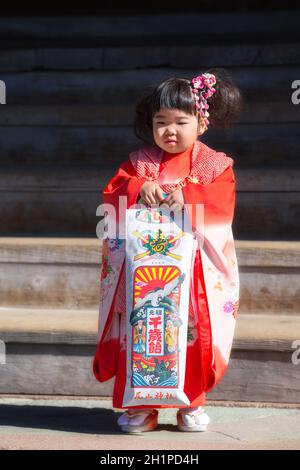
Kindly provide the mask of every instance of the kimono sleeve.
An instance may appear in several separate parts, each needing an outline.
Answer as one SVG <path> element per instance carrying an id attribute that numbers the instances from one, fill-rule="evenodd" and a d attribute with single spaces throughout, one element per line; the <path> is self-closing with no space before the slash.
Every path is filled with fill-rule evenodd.
<path id="1" fill-rule="evenodd" d="M 182 188 L 185 203 L 190 205 L 192 209 L 192 223 L 193 229 L 197 228 L 196 217 L 197 211 L 195 206 L 198 204 L 202 204 L 204 208 L 205 224 L 219 224 L 217 225 L 227 224 L 231 225 L 233 220 L 235 205 L 236 192 L 235 187 L 235 175 L 232 166 L 228 166 L 223 172 L 210 183 L 205 185 L 199 184 L 190 184 Z"/>
<path id="2" fill-rule="evenodd" d="M 127 207 L 129 207 L 137 201 L 141 187 L 147 180 L 146 178 L 137 177 L 136 172 L 130 160 L 125 160 L 120 166 L 117 172 L 109 182 L 106 186 L 103 191 L 104 201 L 116 203 L 116 198 L 119 196 L 127 196 Z"/>
<path id="3" fill-rule="evenodd" d="M 98 341 L 97 348 L 93 363 L 93 371 L 96 378 L 101 382 L 106 381 L 115 376 L 118 366 L 120 346 L 120 320 L 119 315 L 114 309 L 115 302 L 118 292 L 119 281 L 125 258 L 125 250 L 123 239 L 126 232 L 124 227 L 125 221 L 125 209 L 136 203 L 138 198 L 141 186 L 147 179 L 137 177 L 133 166 L 129 160 L 122 163 L 116 173 L 110 180 L 105 187 L 103 191 L 103 201 L 105 206 L 105 225 L 113 228 L 102 236 L 102 265 L 100 285 L 100 297 L 98 331 Z M 126 199 L 126 204 L 122 204 L 124 195 Z M 111 242 L 115 247 L 111 250 Z"/>
<path id="4" fill-rule="evenodd" d="M 209 184 L 191 184 L 182 188 L 189 220 L 192 221 L 193 230 L 198 241 L 199 255 L 198 271 L 195 280 L 195 285 L 200 286 L 196 294 L 196 301 L 200 307 L 204 298 L 203 308 L 199 307 L 200 314 L 204 315 L 206 305 L 209 317 L 202 317 L 202 322 L 197 323 L 203 332 L 205 356 L 209 358 L 208 373 L 209 380 L 205 389 L 206 393 L 220 381 L 227 369 L 231 350 L 239 299 L 239 279 L 238 266 L 232 229 L 232 223 L 235 205 L 235 177 L 231 164 Z M 211 325 L 206 332 L 204 325 Z M 200 214 L 199 218 L 197 204 L 199 204 Z M 210 370 L 213 371 L 213 380 L 210 375 Z"/>

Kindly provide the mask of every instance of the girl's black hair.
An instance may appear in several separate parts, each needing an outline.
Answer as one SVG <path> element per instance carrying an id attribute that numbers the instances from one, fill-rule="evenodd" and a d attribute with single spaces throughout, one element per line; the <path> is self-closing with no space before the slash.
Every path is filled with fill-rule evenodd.
<path id="1" fill-rule="evenodd" d="M 179 109 L 187 113 L 197 115 L 197 112 L 191 86 L 191 79 L 172 77 L 155 86 L 150 86 L 145 89 L 143 95 L 136 105 L 136 110 L 134 122 L 134 132 L 137 137 L 147 144 L 153 144 L 152 120 L 155 114 L 162 108 L 174 109 Z M 233 81 L 229 73 L 224 68 L 212 68 L 205 71 L 205 73 L 211 73 L 215 75 L 216 79 L 215 92 L 207 101 L 209 105 L 209 126 L 213 126 L 223 128 L 229 127 L 237 118 L 241 111 L 243 100 L 242 95 L 240 90 Z"/>

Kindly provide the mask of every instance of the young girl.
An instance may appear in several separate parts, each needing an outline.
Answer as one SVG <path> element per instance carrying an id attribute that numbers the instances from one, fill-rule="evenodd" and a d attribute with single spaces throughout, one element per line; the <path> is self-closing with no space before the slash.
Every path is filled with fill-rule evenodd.
<path id="1" fill-rule="evenodd" d="M 141 201 L 149 207 L 154 204 L 167 204 L 172 211 L 183 211 L 185 206 L 197 241 L 197 248 L 193 261 L 188 310 L 188 332 L 184 388 L 189 405 L 161 403 L 124 406 L 128 356 L 126 340 L 126 283 L 124 239 L 103 239 L 99 327 L 98 342 L 93 364 L 94 375 L 101 383 L 116 376 L 113 394 L 113 406 L 117 408 L 129 408 L 117 421 L 123 432 L 138 432 L 154 430 L 157 425 L 159 408 L 176 407 L 178 428 L 182 431 L 205 431 L 210 420 L 204 411 L 205 393 L 213 388 L 223 376 L 228 366 L 239 302 L 239 276 L 232 229 L 235 204 L 235 179 L 233 169 L 233 159 L 224 153 L 213 150 L 198 139 L 212 125 L 218 127 L 228 127 L 240 113 L 241 93 L 225 69 L 214 68 L 192 79 L 172 77 L 149 89 L 137 105 L 134 127 L 136 136 L 146 144 L 130 155 L 104 189 L 104 202 L 113 205 L 119 214 L 120 196 L 127 196 L 127 208 Z M 146 329 L 141 318 L 135 325 L 133 333 L 133 353 L 145 359 L 145 341 Z M 169 320 L 165 332 L 170 355 L 176 349 L 176 328 Z M 194 206 L 201 203 L 204 208 L 204 220 L 200 226 Z"/>

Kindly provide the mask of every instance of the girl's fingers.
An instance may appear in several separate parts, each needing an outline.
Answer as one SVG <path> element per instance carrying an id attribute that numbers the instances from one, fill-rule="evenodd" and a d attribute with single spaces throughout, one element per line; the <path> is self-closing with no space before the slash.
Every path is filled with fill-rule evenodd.
<path id="1" fill-rule="evenodd" d="M 150 199 L 148 194 L 146 194 L 143 199 L 146 205 L 147 203 L 147 205 L 151 204 Z"/>
<path id="2" fill-rule="evenodd" d="M 155 192 L 151 194 L 152 198 L 151 200 L 154 201 L 151 203 L 156 204 L 158 204 L 157 199 L 156 193 Z"/>
<path id="3" fill-rule="evenodd" d="M 158 203 L 162 202 L 164 200 L 162 188 L 161 190 L 160 186 L 157 186 L 156 193 L 156 199 Z"/>
<path id="4" fill-rule="evenodd" d="M 170 194 L 165 198 L 163 197 L 163 193 L 160 187 L 159 186 L 152 191 L 154 192 L 149 192 L 145 195 L 144 199 L 148 205 L 162 204 L 166 204 L 170 209 L 175 210 L 181 210 L 181 203 L 177 201 L 175 197 L 171 194 Z"/>
<path id="5" fill-rule="evenodd" d="M 155 195 L 151 193 L 147 196 L 149 196 L 150 203 L 152 204 L 156 204 L 156 202 Z"/>
<path id="6" fill-rule="evenodd" d="M 172 198 L 170 195 L 168 196 L 167 197 L 163 199 L 163 202 L 167 204 L 169 206 L 172 202 Z"/>

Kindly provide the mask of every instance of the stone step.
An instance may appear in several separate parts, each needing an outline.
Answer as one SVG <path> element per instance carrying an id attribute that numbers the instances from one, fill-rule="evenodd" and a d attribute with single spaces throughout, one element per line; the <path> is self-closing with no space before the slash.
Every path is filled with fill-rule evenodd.
<path id="1" fill-rule="evenodd" d="M 0 230 L 3 236 L 43 236 L 84 236 L 93 237 L 98 219 L 96 215 L 96 208 L 102 201 L 102 192 L 105 186 L 116 170 L 116 166 L 100 165 L 94 169 L 55 168 L 55 167 L 24 168 L 17 166 L 11 169 L 3 168 L 0 174 Z M 298 239 L 300 228 L 299 215 L 300 203 L 300 170 L 252 169 L 243 169 L 235 168 L 237 186 L 236 213 L 234 224 L 234 231 L 237 238 L 244 239 Z"/>
<path id="2" fill-rule="evenodd" d="M 112 396 L 113 379 L 100 385 L 94 378 L 92 372 L 92 360 L 97 339 L 97 330 L 98 314 L 97 310 L 70 310 L 32 309 L 28 307 L 21 309 L 1 308 L 0 313 L 0 337 L 2 341 L 2 359 L 0 379 L 0 394 L 44 394 L 102 396 Z M 210 399 L 217 400 L 300 403 L 300 380 L 297 349 L 300 345 L 300 316 L 296 317 L 274 314 L 265 315 L 253 314 L 241 314 L 238 318 L 229 370 L 222 381 L 209 395 Z"/>
<path id="3" fill-rule="evenodd" d="M 134 103 L 128 103 L 122 104 L 116 103 L 106 104 L 55 105 L 33 106 L 28 104 L 25 106 L 16 105 L 2 106 L 0 109 L 0 125 L 3 127 L 16 126 L 28 126 L 49 127 L 53 126 L 70 127 L 79 127 L 88 126 L 92 127 L 109 126 L 131 126 L 134 113 Z M 276 101 L 269 101 L 265 102 L 254 100 L 244 102 L 243 112 L 239 120 L 239 124 L 255 124 L 299 122 L 299 111 L 297 106 L 291 106 L 291 102 L 281 101 L 278 96 Z"/>
<path id="4" fill-rule="evenodd" d="M 109 161 L 111 165 L 117 166 L 128 157 L 129 153 L 140 147 L 142 143 L 134 135 L 132 126 L 107 125 L 93 126 L 25 126 L 9 126 L 4 127 L 5 131 L 1 136 L 1 167 L 18 168 L 23 171 L 30 166 L 34 168 L 45 167 L 56 167 L 59 171 L 61 167 L 88 168 L 98 168 Z M 238 168 L 299 168 L 299 159 L 298 154 L 300 145 L 299 122 L 291 122 L 247 123 L 249 124 L 237 123 L 229 129 L 217 129 L 213 127 L 200 139 L 207 145 L 219 151 L 226 152 L 233 157 Z"/>
<path id="5" fill-rule="evenodd" d="M 253 66 L 288 65 L 297 65 L 300 61 L 300 51 L 298 42 L 277 44 L 275 49 L 272 38 L 268 38 L 268 42 L 257 42 L 250 38 L 248 43 L 241 44 L 240 39 L 233 44 L 231 37 L 228 44 L 225 36 L 221 44 L 213 44 L 167 45 L 140 45 L 128 46 L 124 45 L 99 47 L 53 47 L 44 48 L 40 46 L 24 49 L 24 45 L 19 49 L 1 49 L 0 62 L 0 72 L 30 72 L 35 70 L 50 71 L 56 70 L 67 71 L 115 70 L 144 68 L 149 67 L 197 67 L 200 60 L 202 68 L 215 67 Z"/>
<path id="6" fill-rule="evenodd" d="M 25 307 L 21 308 L 0 307 L 0 327 L 1 339 L 5 344 L 12 343 L 55 344 L 83 344 L 94 345 L 97 340 L 98 309 L 54 309 Z M 249 314 L 239 312 L 234 343 L 234 349 L 241 350 L 278 351 L 282 352 L 291 351 L 291 343 L 300 339 L 300 316 L 282 315 L 271 311 L 263 314 L 254 312 Z"/>
<path id="7" fill-rule="evenodd" d="M 98 308 L 101 261 L 101 240 L 94 238 L 66 238 L 4 237 L 0 238 L 0 303 L 6 307 L 20 307 L 62 309 L 66 308 L 79 309 Z M 292 315 L 294 319 L 299 315 L 300 293 L 299 289 L 300 257 L 300 241 L 258 241 L 236 240 L 237 255 L 240 273 L 240 300 L 241 310 L 246 314 L 263 314 Z"/>
<path id="8" fill-rule="evenodd" d="M 194 66 L 180 65 L 166 66 L 151 67 L 151 74 L 148 67 L 134 69 L 126 68 L 118 70 L 92 70 L 88 71 L 78 70 L 59 70 L 45 71 L 37 70 L 21 72 L 1 72 L 1 80 L 5 81 L 7 92 L 7 104 L 18 105 L 35 105 L 100 104 L 109 104 L 113 103 L 126 104 L 135 102 L 146 86 L 158 83 L 171 76 L 191 77 L 200 74 L 199 65 Z M 246 99 L 250 100 L 254 99 L 264 102 L 277 100 L 291 102 L 292 84 L 299 75 L 300 70 L 299 61 L 293 65 L 269 65 L 265 67 L 258 65 L 246 67 L 242 64 L 227 68 L 233 79 L 243 92 Z"/>
<path id="9" fill-rule="evenodd" d="M 27 41 L 34 41 L 39 43 L 44 40 L 58 41 L 63 45 L 69 40 L 80 42 L 89 41 L 95 44 L 97 40 L 101 44 L 136 44 L 137 40 L 156 42 L 161 45 L 166 41 L 180 43 L 184 40 L 188 41 L 192 38 L 203 38 L 210 41 L 212 36 L 224 40 L 224 35 L 237 35 L 242 39 L 243 35 L 251 34 L 253 38 L 261 37 L 268 38 L 274 32 L 283 39 L 299 32 L 299 12 L 297 8 L 287 10 L 283 7 L 279 9 L 273 11 L 268 10 L 244 11 L 219 11 L 215 12 L 201 11 L 188 11 L 171 14 L 156 14 L 148 15 L 134 14 L 121 16 L 110 15 L 47 17 L 12 17 L 0 19 L 0 40 L 4 42 L 15 40 L 23 41 L 23 45 Z"/>

